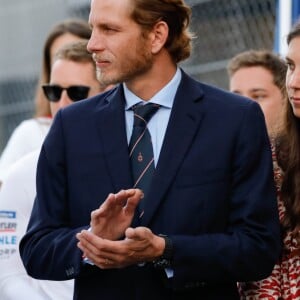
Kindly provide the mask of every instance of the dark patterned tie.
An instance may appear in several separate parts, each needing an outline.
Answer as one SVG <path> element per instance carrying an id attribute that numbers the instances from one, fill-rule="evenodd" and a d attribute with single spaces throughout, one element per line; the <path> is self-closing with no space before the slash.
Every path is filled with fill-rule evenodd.
<path id="1" fill-rule="evenodd" d="M 134 184 L 134 188 L 140 188 L 144 193 L 146 195 L 152 179 L 153 174 L 155 169 L 154 164 L 154 158 L 151 137 L 149 132 L 147 128 L 147 124 L 153 115 L 156 113 L 160 106 L 157 104 L 150 103 L 145 105 L 136 105 L 132 107 L 134 114 L 134 122 L 132 134 L 131 139 L 129 145 L 129 153 Z M 141 203 L 140 208 L 142 212 L 142 210 Z"/>

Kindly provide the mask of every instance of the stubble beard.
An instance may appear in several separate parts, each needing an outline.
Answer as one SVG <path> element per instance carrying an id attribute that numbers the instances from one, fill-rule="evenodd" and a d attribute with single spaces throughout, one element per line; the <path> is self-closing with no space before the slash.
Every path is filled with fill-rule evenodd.
<path id="1" fill-rule="evenodd" d="M 116 70 L 113 72 L 111 72 L 97 68 L 97 78 L 100 83 L 106 85 L 116 84 L 133 80 L 139 76 L 144 74 L 151 69 L 154 59 L 152 54 L 147 48 L 145 43 L 141 42 L 135 52 L 135 54 L 131 55 L 126 59 L 122 62 L 121 62 L 119 66 L 114 68 Z"/>

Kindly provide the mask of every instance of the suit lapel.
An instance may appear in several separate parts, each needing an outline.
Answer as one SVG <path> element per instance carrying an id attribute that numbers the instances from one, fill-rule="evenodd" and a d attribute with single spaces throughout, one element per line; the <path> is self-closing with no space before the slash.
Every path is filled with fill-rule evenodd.
<path id="1" fill-rule="evenodd" d="M 113 185 L 115 190 L 111 192 L 117 192 L 122 189 L 132 188 L 132 182 L 128 155 L 128 147 L 126 133 L 126 127 L 124 108 L 125 102 L 122 85 L 119 85 L 106 99 L 108 103 L 104 106 L 102 105 L 97 109 L 96 116 L 96 123 L 98 127 L 99 136 L 101 140 L 101 145 L 103 145 L 104 152 L 104 156 Z"/>
<path id="2" fill-rule="evenodd" d="M 179 168 L 192 143 L 200 125 L 203 115 L 201 101 L 200 101 L 203 95 L 200 85 L 183 73 L 183 77 L 175 98 L 170 118 L 156 170 L 150 190 L 150 191 L 145 202 L 145 208 L 143 216 L 140 221 L 141 226 L 147 226 L 150 222 L 156 211 L 166 195 L 167 191 L 176 175 Z"/>
<path id="3" fill-rule="evenodd" d="M 136 214 L 133 222 L 133 226 L 141 225 L 146 226 L 150 223 L 155 213 L 173 181 L 182 162 L 191 145 L 198 130 L 204 114 L 202 110 L 201 99 L 204 95 L 200 85 L 183 73 L 183 77 L 175 98 L 173 107 L 156 170 L 150 190 L 146 200 L 143 217 L 139 220 Z M 118 88 L 108 95 L 106 105 L 99 105 L 96 114 L 96 123 L 97 125 L 105 160 L 107 164 L 109 175 L 111 177 L 115 192 L 132 187 L 132 179 L 130 169 L 128 154 L 128 145 L 126 135 L 126 126 L 124 110 L 125 100 L 121 84 Z"/>

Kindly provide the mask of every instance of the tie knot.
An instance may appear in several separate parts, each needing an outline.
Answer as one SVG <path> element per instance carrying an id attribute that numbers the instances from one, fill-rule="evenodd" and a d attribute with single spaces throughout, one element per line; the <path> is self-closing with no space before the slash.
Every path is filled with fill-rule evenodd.
<path id="1" fill-rule="evenodd" d="M 138 126 L 145 127 L 151 118 L 157 111 L 159 109 L 160 105 L 153 103 L 147 103 L 149 104 L 141 105 L 136 105 L 132 107 L 132 108 L 134 112 L 134 126 Z"/>

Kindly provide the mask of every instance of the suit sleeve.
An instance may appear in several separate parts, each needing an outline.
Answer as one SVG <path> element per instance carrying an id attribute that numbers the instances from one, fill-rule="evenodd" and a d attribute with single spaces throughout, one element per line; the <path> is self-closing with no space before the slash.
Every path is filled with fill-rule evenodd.
<path id="1" fill-rule="evenodd" d="M 174 259 L 173 263 L 174 273 L 173 281 L 175 288 L 181 288 L 187 286 L 196 286 L 208 284 L 214 282 L 228 282 L 260 280 L 270 274 L 280 252 L 280 230 L 275 188 L 273 177 L 272 159 L 269 141 L 266 131 L 264 118 L 260 108 L 256 103 L 251 103 L 246 111 L 239 128 L 237 128 L 236 141 L 232 155 L 231 167 L 232 171 L 230 193 L 228 197 L 229 213 L 225 232 L 209 232 L 196 236 L 172 235 L 174 246 Z M 213 202 L 219 199 L 212 199 Z"/>
<path id="2" fill-rule="evenodd" d="M 67 197 L 68 191 L 66 175 L 66 165 L 64 151 L 64 141 L 63 127 L 61 119 L 61 112 L 58 112 L 48 135 L 42 147 L 38 162 L 37 173 L 37 196 L 34 203 L 27 231 L 20 244 L 20 253 L 25 267 L 29 275 L 37 279 L 60 280 L 66 280 L 72 278 L 79 273 L 81 264 L 81 253 L 77 247 L 76 233 L 83 229 L 83 227 L 75 228 L 71 228 L 68 221 L 70 220 L 68 209 L 68 201 Z"/>

